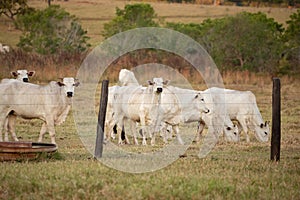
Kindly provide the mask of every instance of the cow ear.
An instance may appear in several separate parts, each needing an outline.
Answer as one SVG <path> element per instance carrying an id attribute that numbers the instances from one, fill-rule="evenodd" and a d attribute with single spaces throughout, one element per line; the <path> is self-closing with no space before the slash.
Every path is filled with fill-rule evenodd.
<path id="1" fill-rule="evenodd" d="M 11 72 L 11 75 L 15 77 L 19 76 L 17 75 L 19 74 L 15 71 Z"/>
<path id="2" fill-rule="evenodd" d="M 61 82 L 57 82 L 57 83 L 60 87 L 65 86 L 65 84 Z"/>
<path id="3" fill-rule="evenodd" d="M 35 71 L 30 71 L 29 73 L 28 71 L 28 76 L 33 76 L 35 73 Z"/>
<path id="4" fill-rule="evenodd" d="M 80 82 L 77 82 L 73 85 L 76 87 L 78 87 L 80 84 Z"/>
<path id="5" fill-rule="evenodd" d="M 148 84 L 151 85 L 155 85 L 153 84 L 155 83 L 150 80 L 148 80 Z"/>
<path id="6" fill-rule="evenodd" d="M 170 82 L 170 80 L 165 80 L 164 82 L 163 80 L 163 85 L 168 85 Z"/>
<path id="7" fill-rule="evenodd" d="M 265 127 L 266 126 L 270 124 L 270 121 L 266 121 L 265 123 Z"/>

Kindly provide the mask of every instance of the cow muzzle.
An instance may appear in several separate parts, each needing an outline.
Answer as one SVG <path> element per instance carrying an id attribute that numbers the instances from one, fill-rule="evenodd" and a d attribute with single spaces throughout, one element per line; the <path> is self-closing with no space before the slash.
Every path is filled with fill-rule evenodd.
<path id="1" fill-rule="evenodd" d="M 67 97 L 73 97 L 73 92 L 67 92 Z"/>
<path id="2" fill-rule="evenodd" d="M 29 81 L 28 78 L 23 78 L 23 82 L 28 82 Z"/>
<path id="3" fill-rule="evenodd" d="M 163 88 L 157 88 L 156 92 L 159 93 L 161 93 L 163 90 Z"/>

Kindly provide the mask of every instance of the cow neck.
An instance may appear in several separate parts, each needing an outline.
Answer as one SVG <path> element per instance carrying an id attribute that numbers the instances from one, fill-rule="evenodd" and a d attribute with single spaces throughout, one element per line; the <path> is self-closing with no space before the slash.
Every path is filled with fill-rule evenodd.
<path id="1" fill-rule="evenodd" d="M 152 105 L 160 105 L 161 101 L 161 94 L 160 92 L 157 96 L 156 94 L 152 95 L 152 97 L 151 101 Z"/>
<path id="2" fill-rule="evenodd" d="M 252 120 L 249 120 L 253 123 L 251 124 L 255 126 L 260 126 L 260 124 L 264 123 L 264 122 L 261 115 L 259 110 L 256 104 L 253 105 L 254 109 L 252 115 Z"/>

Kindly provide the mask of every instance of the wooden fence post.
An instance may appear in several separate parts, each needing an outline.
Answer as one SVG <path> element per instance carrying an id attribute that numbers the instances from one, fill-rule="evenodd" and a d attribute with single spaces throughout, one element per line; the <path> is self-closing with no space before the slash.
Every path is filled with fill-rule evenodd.
<path id="1" fill-rule="evenodd" d="M 272 103 L 272 127 L 271 146 L 271 160 L 274 161 L 279 161 L 280 159 L 280 149 L 281 131 L 281 112 L 280 114 L 281 109 L 281 105 L 280 88 L 280 79 L 278 78 L 273 78 L 273 84 Z"/>
<path id="2" fill-rule="evenodd" d="M 97 132 L 95 149 L 95 153 L 94 157 L 97 158 L 101 158 L 102 156 L 103 148 L 104 132 L 104 128 L 106 112 L 108 97 L 108 87 L 109 81 L 107 80 L 103 80 L 102 83 L 101 93 L 99 110 L 98 117 Z"/>

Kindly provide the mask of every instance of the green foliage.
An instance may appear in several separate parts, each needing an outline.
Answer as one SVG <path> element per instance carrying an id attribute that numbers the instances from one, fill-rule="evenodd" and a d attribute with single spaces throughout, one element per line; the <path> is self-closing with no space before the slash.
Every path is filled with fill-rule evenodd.
<path id="1" fill-rule="evenodd" d="M 277 23 L 271 18 L 267 18 L 265 14 L 261 13 L 250 13 L 244 12 L 233 16 L 216 19 L 208 19 L 199 25 L 189 24 L 186 25 L 182 24 L 167 24 L 167 27 L 172 28 L 188 35 L 200 43 L 208 52 L 212 56 L 218 67 L 222 70 L 230 69 L 231 70 L 248 70 L 256 72 L 267 72 L 272 73 L 278 71 L 277 66 L 280 59 L 280 55 L 283 50 L 282 39 L 283 30 L 282 25 Z"/>
<path id="2" fill-rule="evenodd" d="M 115 34 L 131 29 L 142 27 L 157 27 L 158 23 L 153 20 L 158 16 L 155 13 L 154 9 L 152 8 L 150 4 L 137 3 L 139 4 L 134 4 L 126 5 L 124 9 L 116 8 L 116 17 L 111 21 L 105 24 L 104 25 L 104 30 L 101 34 L 106 38 L 113 36 Z"/>
<path id="3" fill-rule="evenodd" d="M 18 17 L 16 23 L 16 27 L 22 30 L 23 33 L 18 44 L 19 47 L 27 51 L 33 51 L 42 54 L 49 54 L 65 52 L 73 53 L 78 52 L 82 52 L 86 50 L 89 45 L 87 42 L 88 37 L 86 35 L 86 31 L 84 31 L 79 23 L 75 17 L 71 15 L 63 9 L 56 5 L 48 7 L 44 10 L 40 10 L 34 11 Z"/>
<path id="4" fill-rule="evenodd" d="M 177 23 L 169 22 L 167 23 L 166 24 L 166 28 L 172 29 L 182 33 L 189 36 L 195 40 L 198 41 L 202 38 L 200 38 L 201 34 L 201 26 L 200 24 L 192 23 L 187 24 L 181 23 Z"/>
<path id="5" fill-rule="evenodd" d="M 24 14 L 28 12 L 34 10 L 27 5 L 27 0 L 1 0 L 0 3 L 0 16 L 3 14 L 9 18 L 13 20 L 15 20 L 15 16 L 22 14 Z"/>
<path id="6" fill-rule="evenodd" d="M 297 12 L 291 15 L 289 20 L 287 22 L 288 25 L 284 34 L 284 38 L 286 43 L 286 49 L 283 53 L 283 57 L 281 63 L 281 70 L 286 72 L 290 70 L 291 71 L 299 73 L 300 71 L 300 20 L 300 10 L 297 10 Z"/>
<path id="7" fill-rule="evenodd" d="M 265 14 L 261 13 L 252 14 L 244 12 L 233 17 L 229 17 L 222 20 L 218 20 L 217 25 L 210 29 L 208 37 L 211 42 L 211 55 L 216 58 L 216 63 L 224 69 L 231 69 L 248 70 L 258 72 L 268 72 L 272 73 L 277 71 L 276 65 L 280 59 L 280 55 L 282 51 L 282 43 L 281 38 L 283 29 L 282 29 L 281 25 L 276 22 L 271 18 L 267 18 Z"/>
<path id="8" fill-rule="evenodd" d="M 294 47 L 299 47 L 300 45 L 300 9 L 298 9 L 296 13 L 295 13 L 290 16 L 290 20 L 287 21 L 288 26 L 287 27 L 285 33 L 285 37 L 286 41 L 290 44 L 288 45 Z"/>

